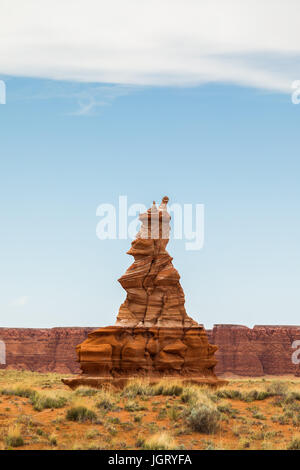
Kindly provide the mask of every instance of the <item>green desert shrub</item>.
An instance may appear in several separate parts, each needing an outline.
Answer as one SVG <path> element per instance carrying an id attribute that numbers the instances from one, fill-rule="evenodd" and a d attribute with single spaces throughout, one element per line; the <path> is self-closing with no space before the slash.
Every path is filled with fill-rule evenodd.
<path id="1" fill-rule="evenodd" d="M 242 394 L 239 390 L 229 389 L 222 389 L 216 391 L 216 396 L 219 398 L 237 399 L 241 400 L 242 398 Z"/>
<path id="2" fill-rule="evenodd" d="M 231 417 L 231 418 L 235 418 L 238 413 L 239 415 L 239 411 L 233 408 L 232 408 L 230 404 L 221 404 L 217 406 L 217 410 L 221 413 L 225 414 Z"/>
<path id="3" fill-rule="evenodd" d="M 102 409 L 108 411 L 113 409 L 114 407 L 114 402 L 107 398 L 103 398 L 103 399 L 96 403 L 97 408 Z"/>
<path id="4" fill-rule="evenodd" d="M 76 392 L 75 390 L 75 395 L 83 397 L 91 397 L 97 395 L 98 391 L 98 390 L 92 388 L 86 387 L 80 386 L 82 387 L 77 388 Z"/>
<path id="5" fill-rule="evenodd" d="M 1 395 L 15 396 L 33 399 L 37 393 L 37 392 L 31 389 L 22 387 L 18 387 L 14 388 L 5 388 L 0 390 Z"/>
<path id="6" fill-rule="evenodd" d="M 89 421 L 94 422 L 97 420 L 97 416 L 95 412 L 83 406 L 79 406 L 77 407 L 73 407 L 68 410 L 66 416 L 67 420 L 80 422 L 84 422 Z"/>
<path id="7" fill-rule="evenodd" d="M 273 395 L 267 391 L 264 391 L 256 390 L 255 389 L 243 394 L 242 393 L 241 400 L 246 402 L 259 401 L 264 400 Z"/>
<path id="8" fill-rule="evenodd" d="M 34 409 L 37 411 L 41 411 L 44 409 L 54 409 L 61 408 L 65 406 L 67 402 L 66 398 L 62 396 L 51 396 L 39 394 L 37 394 L 31 399 Z"/>

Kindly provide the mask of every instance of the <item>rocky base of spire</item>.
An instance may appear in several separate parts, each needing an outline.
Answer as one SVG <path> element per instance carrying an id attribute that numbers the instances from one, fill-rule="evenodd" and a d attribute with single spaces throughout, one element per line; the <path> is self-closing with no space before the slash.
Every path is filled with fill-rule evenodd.
<path id="1" fill-rule="evenodd" d="M 191 327 L 134 327 L 136 328 L 113 326 L 101 328 L 89 334 L 87 339 L 77 347 L 77 353 L 83 374 L 74 378 L 63 379 L 64 383 L 73 388 L 83 385 L 99 387 L 106 383 L 111 383 L 118 387 L 124 386 L 130 378 L 144 377 L 154 382 L 166 377 L 170 379 L 181 379 L 185 382 L 190 382 L 203 384 L 218 385 L 225 383 L 216 377 L 213 371 L 217 361 L 213 358 L 217 347 L 209 344 L 203 326 Z"/>

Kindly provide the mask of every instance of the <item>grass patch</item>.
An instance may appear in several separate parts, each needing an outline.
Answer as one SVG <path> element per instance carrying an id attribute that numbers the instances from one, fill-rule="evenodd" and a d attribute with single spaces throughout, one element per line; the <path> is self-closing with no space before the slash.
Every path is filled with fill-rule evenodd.
<path id="1" fill-rule="evenodd" d="M 94 396 L 98 394 L 98 390 L 91 388 L 80 386 L 82 387 L 78 387 L 75 392 L 75 395 L 82 397 L 90 397 Z"/>
<path id="2" fill-rule="evenodd" d="M 146 450 L 170 450 L 175 448 L 175 442 L 173 438 L 167 433 L 163 432 L 164 433 L 156 434 L 147 440 L 143 440 L 141 443 L 141 447 Z"/>
<path id="3" fill-rule="evenodd" d="M 96 404 L 97 408 L 107 411 L 113 410 L 116 404 L 116 398 L 113 394 L 113 393 L 107 390 L 99 390 L 98 393 L 97 398 L 99 398 L 99 400 Z"/>
<path id="4" fill-rule="evenodd" d="M 73 407 L 68 410 L 66 415 L 66 419 L 70 421 L 82 422 L 91 421 L 89 422 L 94 422 L 97 420 L 97 416 L 95 412 L 83 406 L 79 406 L 77 407 Z"/>
<path id="5" fill-rule="evenodd" d="M 45 409 L 54 409 L 61 408 L 65 406 L 67 402 L 66 398 L 62 396 L 51 396 L 40 394 L 35 394 L 31 400 L 33 407 L 36 411 L 41 411 Z"/>
<path id="6" fill-rule="evenodd" d="M 9 428 L 7 434 L 5 438 L 5 442 L 8 447 L 19 447 L 24 445 L 24 440 L 21 434 L 20 428 L 18 426 L 14 426 Z"/>
<path id="7" fill-rule="evenodd" d="M 142 406 L 138 403 L 135 401 L 131 400 L 127 402 L 124 407 L 125 410 L 130 412 L 141 411 L 148 409 L 144 406 Z"/>
<path id="8" fill-rule="evenodd" d="M 0 390 L 0 395 L 14 396 L 32 399 L 34 398 L 37 392 L 29 388 L 19 387 L 15 387 L 17 388 L 5 388 Z"/>
<path id="9" fill-rule="evenodd" d="M 267 391 L 270 395 L 275 396 L 285 396 L 288 391 L 288 384 L 282 381 L 272 381 L 267 387 Z"/>
<path id="10" fill-rule="evenodd" d="M 130 380 L 124 388 L 121 395 L 126 398 L 133 399 L 137 396 L 149 396 L 154 395 L 154 391 L 152 386 L 150 386 L 149 382 L 141 379 L 132 379 L 134 380 Z"/>
<path id="11" fill-rule="evenodd" d="M 158 384 L 154 385 L 153 389 L 154 395 L 173 396 L 180 396 L 183 392 L 184 388 L 181 382 L 171 381 L 163 380 L 158 383 Z"/>

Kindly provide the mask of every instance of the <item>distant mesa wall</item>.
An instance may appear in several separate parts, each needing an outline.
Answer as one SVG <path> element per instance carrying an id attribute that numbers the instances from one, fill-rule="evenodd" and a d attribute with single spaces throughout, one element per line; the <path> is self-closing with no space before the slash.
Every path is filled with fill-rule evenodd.
<path id="1" fill-rule="evenodd" d="M 253 376 L 276 375 L 292 374 L 299 375 L 300 368 L 299 364 L 294 364 L 297 353 L 295 349 L 295 342 L 300 340 L 300 326 L 286 326 L 256 325 L 253 329 L 239 325 L 234 325 L 222 324 L 220 325 L 215 325 L 212 330 L 207 330 L 210 343 L 218 345 L 219 349 L 216 354 L 218 362 L 216 369 L 216 374 L 234 374 L 244 376 Z M 298 345 L 299 358 L 300 360 L 300 349 Z"/>
<path id="2" fill-rule="evenodd" d="M 0 341 L 5 342 L 6 356 L 6 364 L 0 364 L 0 369 L 22 369 L 40 372 L 77 373 L 81 370 L 76 360 L 75 348 L 77 344 L 81 343 L 94 328 L 67 327 L 65 328 L 39 329 L 33 328 L 0 328 Z"/>
<path id="3" fill-rule="evenodd" d="M 300 375 L 300 365 L 293 362 L 292 357 L 300 359 L 300 343 L 294 343 L 300 340 L 300 326 L 256 326 L 252 329 L 239 325 L 227 325 L 215 325 L 212 330 L 207 330 L 210 344 L 216 344 L 219 348 L 216 354 L 218 362 L 216 369 L 217 375 L 230 374 L 246 376 L 283 375 L 287 374 Z M 80 371 L 79 365 L 76 360 L 75 347 L 86 339 L 89 332 L 96 328 L 70 327 L 63 328 L 41 329 L 0 328 L 0 339 L 5 345 L 5 358 L 6 364 L 0 364 L 0 369 L 22 369 L 41 372 L 76 373 Z M 298 344 L 297 349 L 294 344 Z"/>

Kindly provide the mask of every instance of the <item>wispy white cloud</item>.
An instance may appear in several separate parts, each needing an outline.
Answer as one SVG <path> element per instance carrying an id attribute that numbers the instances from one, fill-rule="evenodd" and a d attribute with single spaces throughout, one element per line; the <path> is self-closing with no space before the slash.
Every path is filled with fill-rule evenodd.
<path id="1" fill-rule="evenodd" d="M 29 296 L 22 296 L 18 298 L 17 298 L 11 302 L 11 305 L 14 306 L 23 306 L 27 304 L 29 300 Z"/>
<path id="2" fill-rule="evenodd" d="M 69 114 L 80 116 L 84 116 L 89 115 L 96 113 L 97 108 L 110 105 L 119 97 L 128 95 L 133 89 L 133 87 L 118 85 L 114 86 L 94 86 L 86 88 L 84 91 L 78 92 L 73 95 L 77 102 L 77 109 Z"/>
<path id="3" fill-rule="evenodd" d="M 210 82 L 224 82 L 286 92 L 290 90 L 292 81 L 300 77 L 300 30 L 299 26 L 300 0 L 127 0 L 71 0 L 2 0 L 1 6 L 0 55 L 0 73 L 4 74 L 86 82 L 134 85 L 194 85 Z M 103 102 L 90 96 L 82 97 L 78 113 L 88 113 Z"/>

